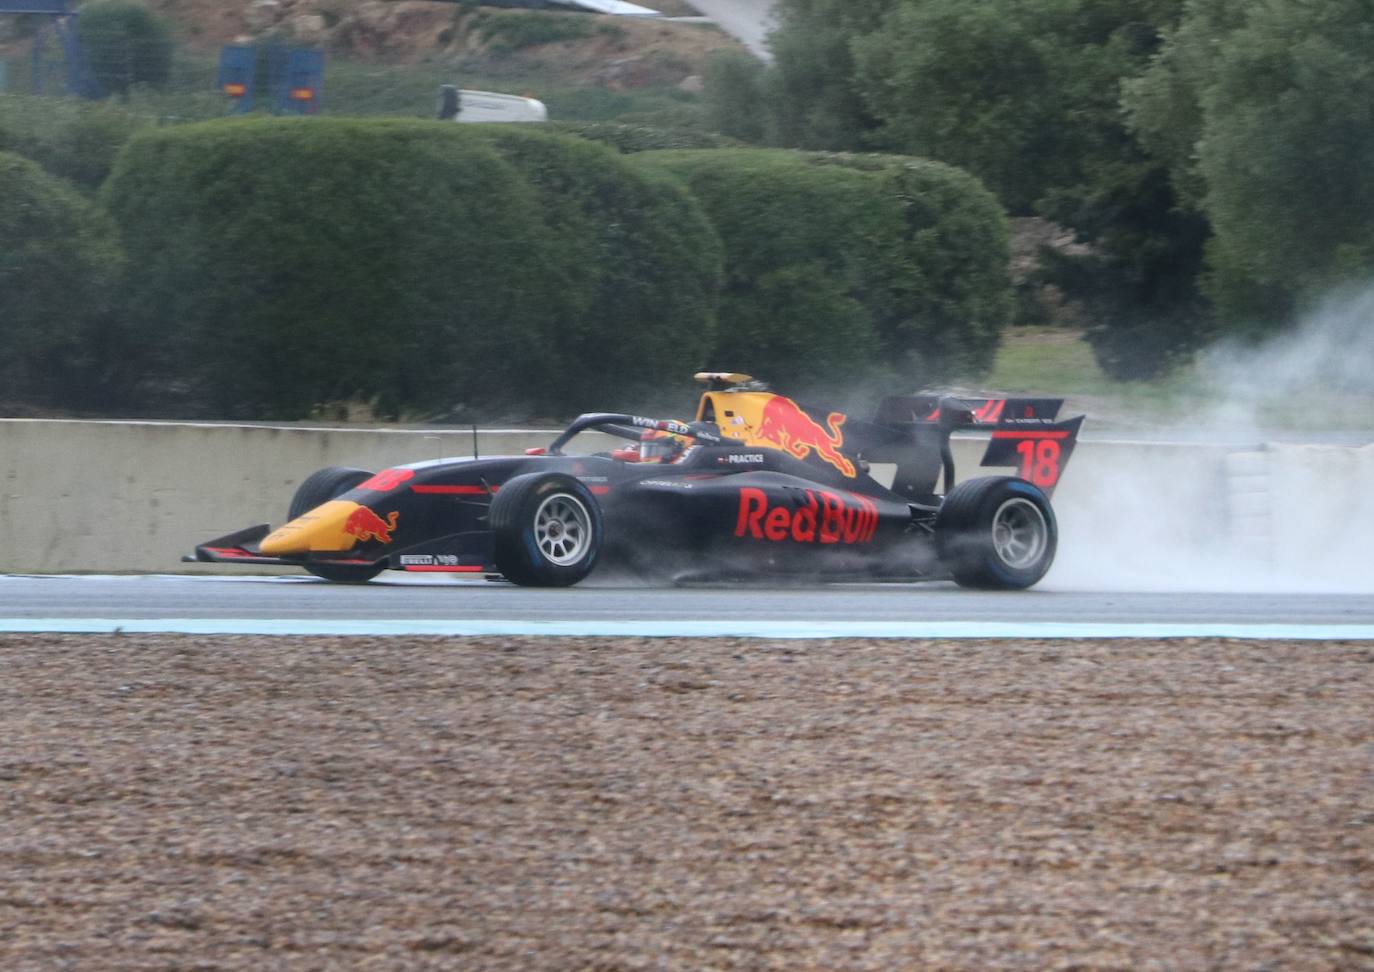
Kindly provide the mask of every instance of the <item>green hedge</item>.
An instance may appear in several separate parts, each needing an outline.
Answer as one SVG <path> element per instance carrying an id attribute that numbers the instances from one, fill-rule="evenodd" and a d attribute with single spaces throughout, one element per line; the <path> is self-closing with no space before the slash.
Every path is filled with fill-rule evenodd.
<path id="1" fill-rule="evenodd" d="M 216 414 L 293 418 L 307 415 L 321 403 L 352 399 L 375 400 L 383 412 L 445 408 L 499 392 L 514 373 L 501 352 L 506 344 L 518 348 L 534 339 L 542 306 L 559 298 L 538 267 L 552 256 L 542 238 L 534 194 L 489 146 L 454 127 L 422 122 L 246 119 L 185 126 L 142 134 L 123 152 L 106 187 L 106 199 L 125 235 L 131 263 L 138 268 L 130 292 L 131 308 L 164 385 L 178 385 Z"/>
<path id="2" fill-rule="evenodd" d="M 903 156 L 812 153 L 805 158 L 814 165 L 834 165 L 871 173 L 903 221 L 899 238 L 887 252 L 884 302 L 877 309 L 877 324 L 886 354 L 908 374 L 930 374 L 938 380 L 979 374 L 991 367 L 1002 330 L 1011 323 L 1015 312 L 1014 290 L 1010 275 L 1009 233 L 1004 211 L 995 196 L 978 179 L 962 169 L 934 161 Z"/>
<path id="3" fill-rule="evenodd" d="M 589 387 L 604 406 L 606 376 L 652 385 L 700 363 L 694 351 L 674 359 L 660 345 L 678 327 L 703 346 L 710 340 L 711 297 L 718 268 L 709 227 L 681 188 L 639 175 L 608 150 L 573 138 L 407 120 L 241 119 L 149 131 L 129 143 L 107 185 L 104 198 L 122 228 L 136 273 L 129 289 L 129 310 L 161 390 L 183 389 L 183 412 L 194 402 L 213 414 L 287 418 L 305 416 L 326 402 L 372 400 L 382 413 L 488 413 L 520 405 L 547 413 L 580 407 Z"/>
<path id="4" fill-rule="evenodd" d="M 712 133 L 687 130 L 677 130 L 614 122 L 594 122 L 554 121 L 547 124 L 545 129 L 562 134 L 568 134 L 605 144 L 624 154 L 632 154 L 646 151 L 676 149 L 702 149 L 742 146 L 738 139 Z"/>
<path id="5" fill-rule="evenodd" d="M 122 260 L 110 219 L 63 182 L 44 172 L 35 162 L 0 151 L 0 344 L 6 351 L 0 359 L 0 399 L 80 406 L 91 404 L 103 382 L 103 370 L 97 356 L 106 344 L 109 303 Z"/>
<path id="6" fill-rule="evenodd" d="M 119 152 L 135 133 L 150 123 L 113 104 L 34 95 L 0 95 L 0 150 L 16 153 L 37 162 L 51 173 L 71 181 L 84 190 L 94 192 L 107 177 Z"/>
<path id="7" fill-rule="evenodd" d="M 981 371 L 990 364 L 1000 328 L 1011 319 L 1012 299 L 1008 276 L 1006 226 L 999 208 L 977 181 L 956 169 L 917 160 L 812 155 L 774 150 L 648 152 L 634 157 L 645 169 L 670 173 L 686 182 L 708 212 L 724 243 L 727 274 L 719 315 L 720 338 L 710 363 L 716 368 L 745 371 L 803 386 L 845 385 L 866 377 L 893 377 L 915 387 Z"/>
<path id="8" fill-rule="evenodd" d="M 534 354 L 544 360 L 554 400 L 576 410 L 606 407 L 604 385 L 580 369 L 559 369 L 557 362 L 595 362 L 594 374 L 612 377 L 621 398 L 641 399 L 703 365 L 715 341 L 715 310 L 722 260 L 720 242 L 699 204 L 676 180 L 640 171 L 609 149 L 573 137 L 552 135 L 528 126 L 492 125 L 475 127 L 536 189 L 550 241 L 564 259 L 548 266 L 564 299 L 560 309 L 566 316 L 546 330 L 547 340 Z"/>
<path id="9" fill-rule="evenodd" d="M 899 230 L 895 214 L 884 204 L 871 178 L 860 173 L 809 166 L 795 153 L 732 149 L 728 150 L 649 152 L 631 158 L 647 170 L 669 173 L 685 181 L 709 215 L 725 247 L 726 277 L 719 310 L 720 339 L 709 363 L 714 369 L 746 371 L 764 377 L 810 385 L 832 378 L 848 381 L 863 375 L 874 362 L 878 349 L 874 317 L 864 298 L 871 263 L 880 257 L 879 241 L 894 238 Z"/>

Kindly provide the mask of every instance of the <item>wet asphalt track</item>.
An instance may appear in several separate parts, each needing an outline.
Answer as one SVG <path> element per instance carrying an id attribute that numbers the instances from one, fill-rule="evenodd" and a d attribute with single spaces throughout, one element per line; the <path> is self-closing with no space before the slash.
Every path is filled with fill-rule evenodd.
<path id="1" fill-rule="evenodd" d="M 109 630 L 122 624 L 131 630 L 178 630 L 289 633 L 415 633 L 684 634 L 811 636 L 867 636 L 1224 635 L 1267 637 L 1374 637 L 1374 596 L 1353 594 L 1087 592 L 1045 589 L 1011 593 L 968 591 L 947 583 L 915 585 L 873 584 L 804 586 L 733 585 L 662 588 L 601 583 L 556 590 L 523 589 L 502 583 L 386 576 L 363 586 L 336 585 L 306 577 L 150 576 L 0 576 L 0 630 Z"/>

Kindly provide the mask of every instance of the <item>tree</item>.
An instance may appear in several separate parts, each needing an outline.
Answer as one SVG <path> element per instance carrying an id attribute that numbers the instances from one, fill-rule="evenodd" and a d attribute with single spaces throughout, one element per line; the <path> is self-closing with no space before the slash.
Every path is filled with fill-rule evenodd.
<path id="1" fill-rule="evenodd" d="M 1049 190 L 1084 184 L 1098 159 L 1116 160 L 1127 141 L 1117 103 L 1120 80 L 1142 70 L 1157 41 L 1158 29 L 1176 16 L 1180 0 L 1041 0 L 1033 5 L 1001 0 L 926 0 L 901 5 L 886 16 L 879 29 L 853 41 L 859 94 L 881 127 L 875 140 L 904 153 L 934 158 L 966 169 L 984 181 L 1014 213 L 1029 213 Z"/>
<path id="2" fill-rule="evenodd" d="M 1283 320 L 1268 307 L 1235 298 L 1238 281 L 1254 282 L 1256 295 L 1282 291 L 1293 309 L 1309 304 L 1330 289 L 1374 272 L 1374 52 L 1374 6 L 1365 0 L 1329 0 L 1321 5 L 1260 5 L 1253 9 L 1245 26 L 1228 36 L 1218 54 L 1215 81 L 1203 94 L 1204 128 L 1197 147 L 1199 169 L 1208 185 L 1205 206 L 1215 231 L 1212 291 L 1224 316 L 1237 325 L 1273 325 Z"/>
<path id="3" fill-rule="evenodd" d="M 1329 289 L 1370 274 L 1374 264 L 1374 122 L 1374 7 L 1368 0 L 1324 0 L 1320 3 L 1249 4 L 1240 0 L 1194 0 L 1185 19 L 1146 74 L 1127 89 L 1126 103 L 1142 142 L 1168 161 L 1173 182 L 1185 200 L 1209 219 L 1214 235 L 1209 244 L 1206 289 L 1226 326 L 1255 334 L 1275 329 Z"/>
<path id="4" fill-rule="evenodd" d="M 722 51 L 715 54 L 708 60 L 705 76 L 705 108 L 707 124 L 711 130 L 749 143 L 761 144 L 765 137 L 767 108 L 763 86 L 764 64 L 752 55 L 741 51 Z"/>
<path id="5" fill-rule="evenodd" d="M 164 85 L 170 73 L 172 54 L 172 40 L 166 23 L 140 4 L 126 0 L 100 0 L 79 10 L 79 35 L 93 73 L 101 89 L 108 94 L 121 94 L 138 84 L 157 86 Z"/>
<path id="6" fill-rule="evenodd" d="M 885 15 L 900 5 L 900 0 L 782 0 L 775 9 L 779 27 L 768 39 L 775 63 L 764 79 L 765 91 L 774 106 L 767 136 L 771 144 L 815 149 L 854 150 L 866 147 L 868 134 L 877 126 L 859 89 L 851 46 L 855 39 L 879 28 Z"/>

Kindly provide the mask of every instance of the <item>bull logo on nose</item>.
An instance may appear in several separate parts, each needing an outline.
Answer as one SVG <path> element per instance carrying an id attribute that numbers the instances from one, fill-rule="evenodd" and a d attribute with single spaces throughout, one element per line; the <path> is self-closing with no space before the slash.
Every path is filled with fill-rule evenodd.
<path id="1" fill-rule="evenodd" d="M 350 514 L 343 526 L 344 533 L 355 537 L 364 542 L 372 540 L 382 543 L 392 543 L 392 532 L 396 527 L 399 516 L 399 511 L 392 511 L 385 521 L 370 508 L 360 506 Z"/>

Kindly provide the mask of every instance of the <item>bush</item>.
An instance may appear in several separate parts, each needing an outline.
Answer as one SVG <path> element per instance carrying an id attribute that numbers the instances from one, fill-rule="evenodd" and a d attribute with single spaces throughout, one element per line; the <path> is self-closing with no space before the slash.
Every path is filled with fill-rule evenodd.
<path id="1" fill-rule="evenodd" d="M 80 9 L 79 35 L 92 72 L 100 89 L 106 94 L 124 93 L 135 85 L 163 86 L 168 79 L 172 60 L 172 43 L 168 25 L 142 5 L 128 0 L 101 0 Z"/>
<path id="2" fill-rule="evenodd" d="M 239 119 L 150 131 L 136 138 L 120 158 L 105 191 L 140 272 L 129 295 L 159 390 L 181 409 L 254 417 L 302 418 L 324 403 L 366 399 L 384 416 L 408 412 L 492 415 L 520 407 L 545 415 L 605 404 L 605 375 L 627 389 L 647 389 L 700 364 L 709 342 L 720 249 L 704 216 L 681 186 L 638 173 L 608 149 L 580 140 L 512 126 L 460 126 L 407 120 Z"/>
<path id="3" fill-rule="evenodd" d="M 720 370 L 741 370 L 821 390 L 896 373 L 909 386 L 933 383 L 987 367 L 1012 305 L 1008 276 L 1006 232 L 1000 210 L 976 180 L 946 166 L 912 160 L 813 155 L 765 150 L 723 150 L 711 152 L 660 152 L 635 156 L 637 162 L 684 178 L 710 215 L 725 245 L 727 276 L 719 314 L 721 338 L 709 364 Z"/>
<path id="4" fill-rule="evenodd" d="M 815 165 L 836 165 L 873 173 L 888 204 L 901 215 L 900 237 L 887 246 L 874 292 L 875 320 L 885 359 L 903 373 L 935 381 L 980 374 L 991 367 L 1002 330 L 1011 322 L 1016 308 L 1009 267 L 1009 237 L 1005 216 L 998 201 L 979 180 L 963 170 L 938 162 L 910 157 L 817 153 L 806 157 Z"/>
<path id="5" fill-rule="evenodd" d="M 407 408 L 443 410 L 461 402 L 508 400 L 547 376 L 524 370 L 520 357 L 539 343 L 542 320 L 564 305 L 550 268 L 570 258 L 547 245 L 533 192 L 487 144 L 458 126 L 396 120 L 243 119 L 144 132 L 121 155 L 104 193 L 139 270 L 128 296 L 161 391 L 182 391 L 172 405 L 232 416 L 298 418 L 325 402 L 367 398 L 385 415 Z"/>
<path id="6" fill-rule="evenodd" d="M 708 60 L 705 76 L 705 113 L 707 125 L 711 130 L 744 142 L 758 144 L 764 142 L 770 106 L 765 101 L 763 78 L 765 67 L 755 56 L 742 51 L 722 51 L 715 54 Z"/>
<path id="7" fill-rule="evenodd" d="M 637 164 L 683 178 L 707 212 L 724 244 L 726 273 L 719 314 L 721 339 L 709 363 L 712 369 L 742 371 L 810 386 L 855 379 L 869 368 L 878 352 L 873 312 L 864 300 L 871 262 L 878 259 L 878 241 L 895 238 L 898 221 L 876 191 L 872 179 L 862 174 L 809 166 L 799 154 L 764 150 L 718 150 L 691 152 L 649 152 L 633 157 Z"/>
<path id="8" fill-rule="evenodd" d="M 613 376 L 620 399 L 643 400 L 664 384 L 680 380 L 684 371 L 704 365 L 715 338 L 714 314 L 721 273 L 721 245 L 699 204 L 676 181 L 641 171 L 608 149 L 577 138 L 555 135 L 521 126 L 481 126 L 479 131 L 537 190 L 550 241 L 558 252 L 573 258 L 548 267 L 564 300 L 562 319 L 550 320 L 543 343 L 529 353 L 543 363 L 545 401 L 576 410 L 605 406 L 605 386 L 588 375 Z"/>
<path id="9" fill-rule="evenodd" d="M 104 326 L 108 323 L 109 298 L 122 261 L 110 219 L 64 183 L 42 171 L 37 164 L 13 154 L 0 152 L 0 344 L 6 351 L 0 362 L 0 384 L 6 398 L 13 396 L 36 404 L 89 405 L 98 396 L 104 377 L 100 352 L 105 346 Z"/>
<path id="10" fill-rule="evenodd" d="M 134 133 L 147 125 L 147 121 L 113 104 L 38 96 L 0 96 L 0 150 L 16 153 L 40 164 L 50 173 L 71 181 L 84 190 L 95 191 L 107 176 L 119 151 Z"/>
<path id="11" fill-rule="evenodd" d="M 607 145 L 624 154 L 671 149 L 694 149 L 736 147 L 741 144 L 735 139 L 725 136 L 690 130 L 686 131 L 612 122 L 567 122 L 548 122 L 546 129 L 557 133 L 568 134 Z"/>
<path id="12" fill-rule="evenodd" d="M 587 86 L 548 90 L 539 96 L 548 107 L 551 119 L 573 122 L 610 122 L 682 132 L 702 132 L 701 98 L 672 86 L 650 86 L 623 91 L 614 91 L 604 88 Z"/>

